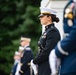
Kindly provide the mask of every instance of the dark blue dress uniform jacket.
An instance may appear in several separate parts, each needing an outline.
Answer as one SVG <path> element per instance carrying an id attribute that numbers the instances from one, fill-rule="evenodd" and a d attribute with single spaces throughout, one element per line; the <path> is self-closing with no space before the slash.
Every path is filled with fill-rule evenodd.
<path id="1" fill-rule="evenodd" d="M 23 57 L 21 58 L 21 64 L 22 64 L 20 71 L 19 71 L 20 75 L 30 75 L 30 65 L 27 64 L 30 63 L 30 61 L 33 59 L 33 54 L 31 48 L 28 46 L 24 49 Z M 23 71 L 21 72 L 21 71 Z M 22 73 L 22 72 L 24 72 Z"/>
<path id="2" fill-rule="evenodd" d="M 68 33 L 69 35 L 61 41 L 59 42 L 58 43 L 56 47 L 55 48 L 55 52 L 57 56 L 57 57 L 61 58 L 61 64 L 60 75 L 76 75 L 76 17 L 74 17 L 72 21 L 73 21 L 73 26 L 72 24 L 71 29 L 69 29 L 69 25 L 67 26 L 64 31 L 67 32 L 65 30 L 66 30 L 70 31 Z M 66 25 L 68 20 L 67 18 L 64 24 L 65 25 Z M 73 11 L 72 10 L 72 12 L 73 12 Z"/>
<path id="3" fill-rule="evenodd" d="M 51 73 L 51 71 L 49 65 L 49 61 L 48 57 L 49 59 L 49 54 L 51 50 L 55 47 L 57 43 L 60 39 L 60 34 L 56 27 L 55 28 L 54 24 L 49 24 L 51 25 L 46 26 L 45 31 L 41 36 L 38 42 L 39 52 L 38 54 L 33 61 L 34 64 L 38 64 L 38 75 L 50 75 Z"/>

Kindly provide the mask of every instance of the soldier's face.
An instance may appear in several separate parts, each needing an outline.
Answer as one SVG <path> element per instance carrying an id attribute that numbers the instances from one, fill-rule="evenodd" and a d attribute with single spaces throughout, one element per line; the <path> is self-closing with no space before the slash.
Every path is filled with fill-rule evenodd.
<path id="1" fill-rule="evenodd" d="M 14 58 L 14 60 L 20 60 L 20 55 L 15 55 Z"/>
<path id="2" fill-rule="evenodd" d="M 30 43 L 26 40 L 21 40 L 20 45 L 21 43 L 22 48 L 23 47 L 29 44 Z"/>
<path id="3" fill-rule="evenodd" d="M 25 47 L 23 46 L 25 46 L 25 41 L 23 40 L 20 41 L 21 46 Z"/>
<path id="4" fill-rule="evenodd" d="M 48 19 L 47 15 L 43 15 L 45 16 L 39 18 L 42 25 L 47 25 L 48 23 Z"/>

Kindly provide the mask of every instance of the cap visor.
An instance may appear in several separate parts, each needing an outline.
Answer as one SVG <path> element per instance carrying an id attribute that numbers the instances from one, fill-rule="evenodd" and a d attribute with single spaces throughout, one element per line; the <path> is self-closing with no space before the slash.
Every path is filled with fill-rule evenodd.
<path id="1" fill-rule="evenodd" d="M 42 14 L 41 13 L 38 17 L 40 18 L 40 17 L 44 15 Z"/>

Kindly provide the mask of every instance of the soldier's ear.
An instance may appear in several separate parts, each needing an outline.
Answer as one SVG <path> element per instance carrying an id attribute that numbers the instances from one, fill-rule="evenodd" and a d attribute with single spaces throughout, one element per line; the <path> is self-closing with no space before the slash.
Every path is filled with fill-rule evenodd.
<path id="1" fill-rule="evenodd" d="M 47 14 L 48 20 L 52 20 L 51 16 L 48 16 Z"/>

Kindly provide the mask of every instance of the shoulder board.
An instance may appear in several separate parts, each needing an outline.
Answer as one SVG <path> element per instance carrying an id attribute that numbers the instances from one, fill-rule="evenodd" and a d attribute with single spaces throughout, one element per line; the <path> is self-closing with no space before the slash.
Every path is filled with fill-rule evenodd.
<path id="1" fill-rule="evenodd" d="M 31 48 L 27 47 L 26 50 L 31 50 Z"/>

